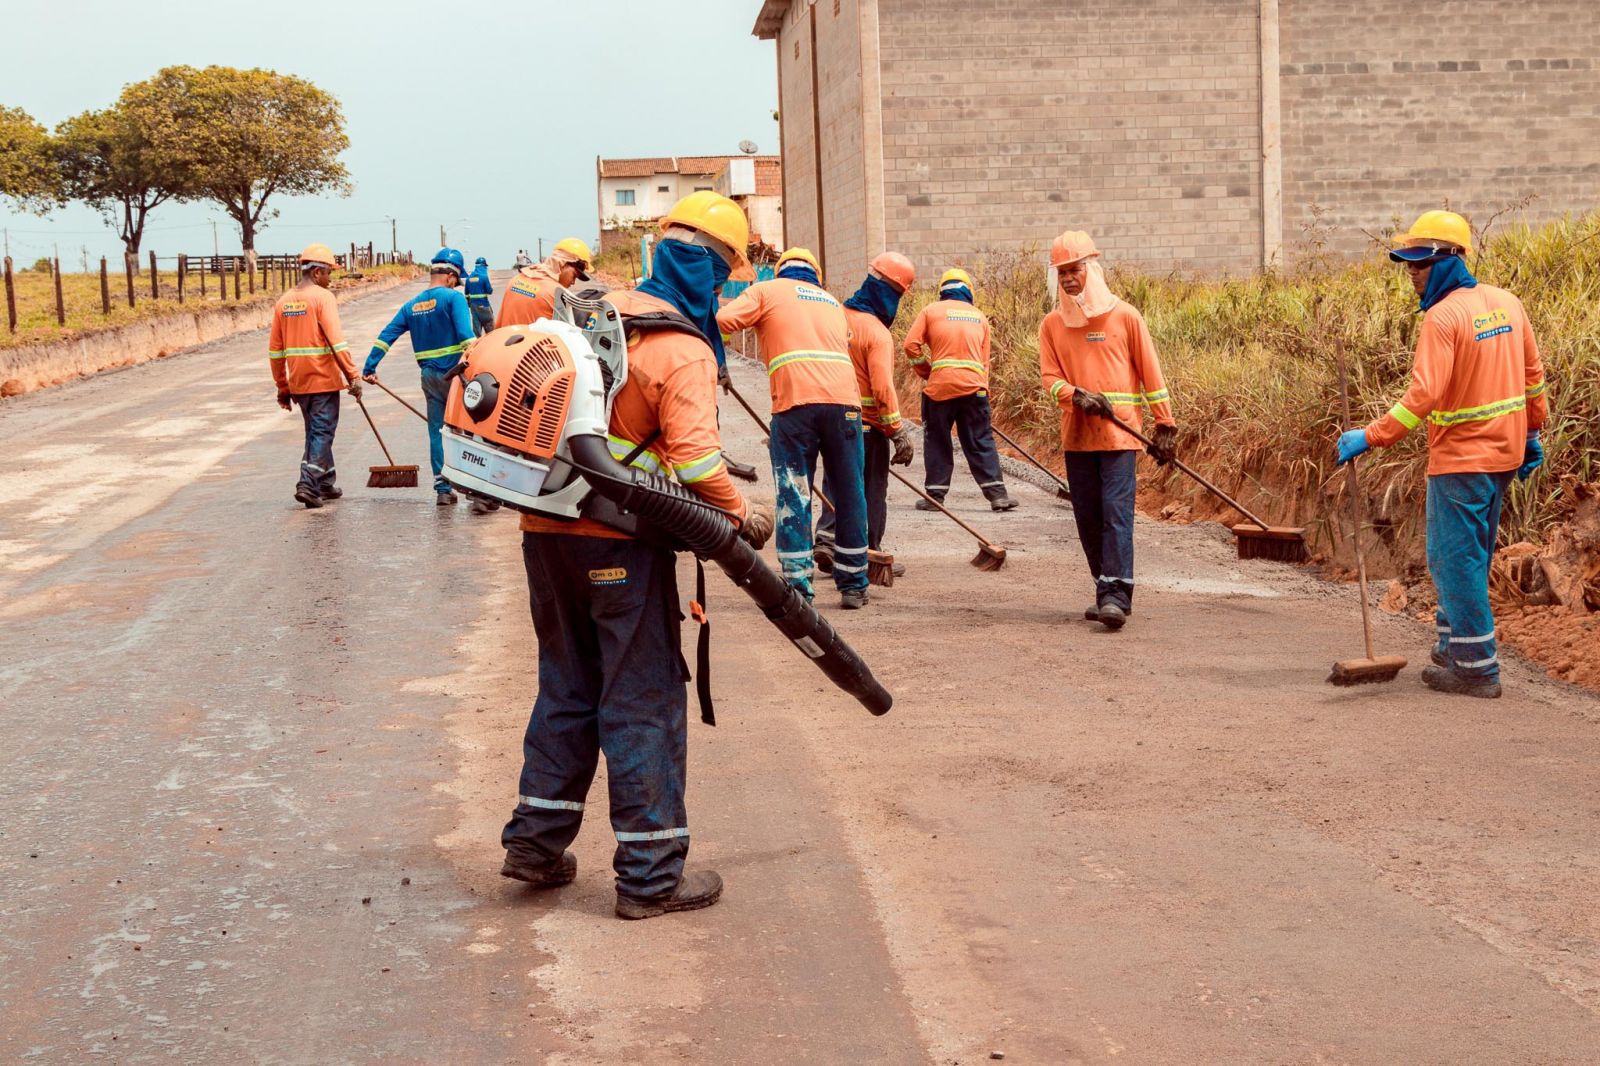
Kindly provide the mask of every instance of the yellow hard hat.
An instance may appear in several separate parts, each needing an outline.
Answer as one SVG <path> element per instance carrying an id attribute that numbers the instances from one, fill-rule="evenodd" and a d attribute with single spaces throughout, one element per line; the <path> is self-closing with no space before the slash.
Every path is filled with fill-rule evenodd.
<path id="1" fill-rule="evenodd" d="M 592 262 L 593 258 L 591 250 L 587 243 L 577 237 L 569 237 L 561 240 L 554 246 L 554 252 L 562 254 L 577 262 L 582 266 L 586 267 Z"/>
<path id="2" fill-rule="evenodd" d="M 775 271 L 781 271 L 786 263 L 798 261 L 808 264 L 820 277 L 821 271 L 819 262 L 811 251 L 802 247 L 792 247 L 782 253 L 775 267 Z"/>
<path id="3" fill-rule="evenodd" d="M 1395 235 L 1394 242 L 1397 250 L 1413 250 L 1420 253 L 1425 250 L 1430 254 L 1446 245 L 1454 246 L 1469 254 L 1472 250 L 1471 228 L 1466 219 L 1457 213 L 1443 210 L 1430 210 L 1420 215 L 1407 232 Z M 1413 254 L 1397 256 L 1403 260 L 1425 257 Z"/>
<path id="4" fill-rule="evenodd" d="M 304 248 L 299 257 L 299 261 L 302 265 L 307 264 L 323 265 L 332 270 L 336 265 L 335 255 L 327 245 L 319 243 L 312 243 Z"/>
<path id="5" fill-rule="evenodd" d="M 941 290 L 951 283 L 958 283 L 964 285 L 969 289 L 973 288 L 971 277 L 965 270 L 958 268 L 953 268 L 946 271 L 940 279 L 939 286 Z"/>
<path id="6" fill-rule="evenodd" d="M 744 212 L 733 200 L 711 191 L 701 190 L 692 193 L 678 201 L 659 224 L 663 232 L 675 225 L 697 230 L 727 246 L 734 254 L 734 278 L 742 274 L 753 277 L 747 255 L 749 240 L 749 224 Z"/>

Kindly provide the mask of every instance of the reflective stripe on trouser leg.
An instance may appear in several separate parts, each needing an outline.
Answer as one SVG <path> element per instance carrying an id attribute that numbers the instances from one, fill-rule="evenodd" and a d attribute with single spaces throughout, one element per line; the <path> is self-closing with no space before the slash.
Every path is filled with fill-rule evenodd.
<path id="1" fill-rule="evenodd" d="M 859 410 L 841 405 L 815 405 L 820 453 L 832 487 L 831 498 L 836 508 L 833 578 L 840 591 L 867 588 L 867 518 L 863 471 L 863 428 Z"/>
<path id="2" fill-rule="evenodd" d="M 954 463 L 951 436 L 955 413 L 952 401 L 937 401 L 924 394 L 921 398 L 923 425 L 924 489 L 929 494 L 942 499 L 949 491 Z"/>
<path id="3" fill-rule="evenodd" d="M 775 546 L 784 580 L 809 600 L 813 597 L 812 574 L 811 485 L 820 448 L 813 405 L 802 405 L 772 415 L 769 448 L 773 469 L 775 508 Z"/>
<path id="4" fill-rule="evenodd" d="M 446 403 L 449 393 L 449 371 L 437 371 L 427 367 L 420 367 L 420 373 L 422 389 L 426 400 L 427 428 L 429 442 L 431 470 L 433 475 L 435 492 L 452 491 L 450 484 L 442 477 L 443 461 L 443 448 L 441 431 Z"/>
<path id="5" fill-rule="evenodd" d="M 337 428 L 339 411 L 339 392 L 332 391 L 295 396 L 294 401 L 300 408 L 304 425 L 305 439 L 297 487 L 307 489 L 315 493 L 321 493 L 334 486 L 334 463 L 332 447 Z"/>
<path id="6" fill-rule="evenodd" d="M 1445 651 L 1456 670 L 1475 679 L 1496 680 L 1499 674 L 1492 609 L 1488 597 L 1488 577 L 1505 492 L 1515 472 L 1432 475 L 1427 480 L 1427 558 L 1439 601 L 1439 625 L 1449 630 L 1441 635 Z"/>
<path id="7" fill-rule="evenodd" d="M 978 393 L 949 401 L 956 406 L 956 429 L 972 476 L 986 498 L 993 500 L 1005 495 L 1005 486 L 992 430 L 990 404 L 986 394 Z"/>
<path id="8" fill-rule="evenodd" d="M 1133 579 L 1133 531 L 1137 452 L 1129 450 L 1065 453 L 1069 487 L 1073 496 L 1073 511 L 1081 543 L 1092 575 L 1096 580 L 1096 604 L 1115 604 L 1127 611 L 1132 605 Z"/>

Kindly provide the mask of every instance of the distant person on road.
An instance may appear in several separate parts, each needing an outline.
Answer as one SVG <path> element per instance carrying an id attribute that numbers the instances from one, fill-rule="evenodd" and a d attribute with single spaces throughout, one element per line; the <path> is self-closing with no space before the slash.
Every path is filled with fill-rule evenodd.
<path id="1" fill-rule="evenodd" d="M 568 848 L 578 834 L 599 758 L 606 756 L 611 824 L 617 843 L 613 858 L 618 918 L 639 919 L 710 906 L 720 898 L 723 882 L 713 870 L 684 870 L 690 840 L 686 808 L 686 671 L 680 651 L 680 617 L 673 550 L 649 539 L 639 539 L 588 516 L 570 522 L 529 515 L 522 517 L 523 548 L 538 655 L 538 694 L 528 723 L 516 808 L 501 837 L 506 853 L 501 875 L 539 887 L 565 885 L 574 879 L 577 859 Z M 681 200 L 663 219 L 655 275 L 638 289 L 604 295 L 624 318 L 652 316 L 652 328 L 629 329 L 628 378 L 616 395 L 609 428 L 612 454 L 641 469 L 672 476 L 696 497 L 735 516 L 743 538 L 758 549 L 772 533 L 771 512 L 741 496 L 726 474 L 716 422 L 715 363 L 707 337 L 715 335 L 716 290 L 744 258 L 749 223 L 734 201 L 705 190 Z"/>
<path id="2" fill-rule="evenodd" d="M 493 290 L 486 259 L 481 257 L 476 259 L 474 270 L 465 279 L 464 290 L 472 315 L 475 336 L 480 336 L 494 329 L 494 314 L 491 304 Z"/>
<path id="3" fill-rule="evenodd" d="M 1470 225 L 1457 213 L 1435 210 L 1423 213 L 1407 232 L 1398 236 L 1390 259 L 1405 266 L 1424 313 L 1417 340 L 1411 386 L 1388 413 L 1361 429 L 1350 429 L 1339 437 L 1336 458 L 1341 465 L 1374 447 L 1390 447 L 1426 421 L 1429 456 L 1426 501 L 1427 561 L 1437 594 L 1437 643 L 1421 678 L 1429 687 L 1442 692 L 1497 699 L 1502 691 L 1488 581 L 1504 497 L 1513 477 L 1526 481 L 1545 460 L 1539 431 L 1547 418 L 1546 382 L 1535 336 L 1519 299 L 1508 291 L 1477 282 L 1463 257 L 1473 251 Z"/>
<path id="4" fill-rule="evenodd" d="M 518 269 L 529 266 L 532 266 L 534 262 L 524 249 L 519 249 L 514 260 L 514 268 Z"/>
<path id="5" fill-rule="evenodd" d="M 466 272 L 462 253 L 448 246 L 436 253 L 430 265 L 430 287 L 404 303 L 374 342 L 361 375 L 367 382 L 378 383 L 376 369 L 394 342 L 409 331 L 426 403 L 431 462 L 437 506 L 454 506 L 459 499 L 442 475 L 443 453 L 441 430 L 450 381 L 449 375 L 475 337 L 468 303 L 458 288 Z"/>
<path id="6" fill-rule="evenodd" d="M 326 244 L 309 244 L 299 257 L 301 277 L 297 285 L 281 295 L 273 309 L 269 342 L 269 361 L 277 389 L 277 404 L 287 411 L 298 404 L 304 423 L 305 442 L 294 498 L 309 509 L 321 508 L 325 501 L 339 498 L 332 447 L 339 419 L 339 392 L 345 389 L 358 398 L 363 390 L 342 333 L 337 303 L 329 289 L 335 257 Z"/>
<path id="7" fill-rule="evenodd" d="M 1177 431 L 1154 343 L 1139 311 L 1110 293 L 1093 239 L 1083 231 L 1066 231 L 1052 242 L 1050 257 L 1059 288 L 1057 308 L 1042 320 L 1039 331 L 1041 385 L 1061 411 L 1061 443 L 1078 534 L 1095 586 L 1095 604 L 1084 611 L 1084 618 L 1118 631 L 1131 613 L 1134 584 L 1133 551 L 1137 458 L 1142 445 L 1105 417 L 1114 414 L 1135 429 L 1140 427 L 1139 405 L 1147 405 L 1155 421 L 1153 458 L 1163 466 L 1175 457 Z"/>
<path id="8" fill-rule="evenodd" d="M 592 258 L 589 246 L 579 238 L 569 237 L 558 242 L 551 254 L 543 262 L 520 269 L 504 295 L 495 324 L 496 328 L 512 324 L 530 324 L 539 320 L 553 317 L 557 290 L 570 287 L 578 280 L 589 280 Z"/>
<path id="9" fill-rule="evenodd" d="M 954 464 L 951 436 L 952 428 L 958 433 L 971 475 L 994 511 L 1008 511 L 1018 505 L 1007 493 L 992 430 L 989 398 L 990 326 L 986 315 L 974 305 L 972 280 L 965 270 L 951 268 L 941 278 L 937 300 L 923 308 L 908 332 L 903 346 L 913 371 L 926 381 L 921 398 L 926 493 L 941 503 L 950 490 Z M 917 500 L 918 510 L 937 510 L 925 500 Z"/>
<path id="10" fill-rule="evenodd" d="M 915 281 L 915 266 L 900 253 L 885 252 L 874 258 L 860 287 L 844 304 L 850 357 L 853 363 L 862 410 L 864 463 L 863 472 L 867 517 L 867 543 L 869 550 L 882 551 L 887 521 L 887 496 L 890 465 L 909 465 L 914 459 L 914 447 L 901 415 L 894 379 L 894 342 L 890 331 L 902 298 Z M 814 557 L 819 569 L 831 573 L 836 517 L 826 500 L 832 500 L 832 485 L 825 469 L 822 512 L 817 531 Z M 894 577 L 906 572 L 903 563 L 894 563 Z"/>
<path id="11" fill-rule="evenodd" d="M 717 326 L 723 334 L 753 327 L 768 374 L 771 401 L 770 446 L 777 516 L 776 551 L 784 580 L 810 602 L 813 598 L 814 547 L 811 496 L 818 458 L 824 462 L 838 513 L 832 572 L 843 610 L 858 609 L 868 605 L 867 522 L 863 470 L 861 395 L 848 349 L 848 326 L 841 303 L 822 287 L 819 262 L 807 248 L 790 248 L 779 257 L 775 279 L 753 284 L 718 313 Z"/>

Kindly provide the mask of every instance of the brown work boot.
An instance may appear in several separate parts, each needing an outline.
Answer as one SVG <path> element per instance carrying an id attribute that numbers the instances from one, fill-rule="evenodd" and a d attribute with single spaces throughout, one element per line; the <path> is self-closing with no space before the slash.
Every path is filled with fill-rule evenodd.
<path id="1" fill-rule="evenodd" d="M 617 893 L 615 912 L 620 919 L 634 920 L 649 918 L 673 912 L 699 909 L 711 906 L 719 900 L 723 886 L 722 879 L 712 870 L 684 872 L 675 891 L 669 896 L 650 899 L 638 899 Z"/>
<path id="2" fill-rule="evenodd" d="M 507 854 L 500 872 L 501 876 L 521 881 L 535 887 L 557 887 L 571 883 L 575 878 L 577 861 L 574 853 L 568 849 L 558 859 L 544 863 L 529 863 Z"/>

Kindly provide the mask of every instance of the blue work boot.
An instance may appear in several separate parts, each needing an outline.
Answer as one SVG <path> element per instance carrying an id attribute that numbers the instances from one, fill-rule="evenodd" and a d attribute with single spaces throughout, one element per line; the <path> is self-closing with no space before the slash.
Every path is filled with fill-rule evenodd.
<path id="1" fill-rule="evenodd" d="M 1487 699 L 1501 698 L 1503 688 L 1497 679 L 1473 677 L 1450 667 L 1429 666 L 1424 668 L 1421 675 L 1424 683 L 1434 690 L 1450 694 L 1458 694 Z"/>

